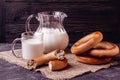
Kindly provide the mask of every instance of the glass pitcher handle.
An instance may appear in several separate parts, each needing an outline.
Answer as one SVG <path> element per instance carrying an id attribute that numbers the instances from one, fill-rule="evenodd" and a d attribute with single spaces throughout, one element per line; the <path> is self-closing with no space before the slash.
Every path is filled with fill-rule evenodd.
<path id="1" fill-rule="evenodd" d="M 26 32 L 32 32 L 30 26 L 30 20 L 35 16 L 33 14 L 31 15 L 27 18 L 25 25 L 25 28 Z"/>
<path id="2" fill-rule="evenodd" d="M 20 58 L 22 57 L 22 54 L 19 54 L 15 53 L 15 45 L 17 41 L 21 41 L 21 38 L 16 38 L 12 43 L 11 47 L 12 49 L 12 53 L 15 57 Z"/>

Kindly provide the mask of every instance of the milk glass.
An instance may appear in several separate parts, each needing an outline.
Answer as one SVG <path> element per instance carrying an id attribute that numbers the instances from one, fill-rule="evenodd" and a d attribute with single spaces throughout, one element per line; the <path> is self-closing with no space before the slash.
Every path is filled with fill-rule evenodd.
<path id="1" fill-rule="evenodd" d="M 44 51 L 43 40 L 43 34 L 42 33 L 38 35 L 40 36 L 34 36 L 32 32 L 24 32 L 23 34 L 22 32 L 21 38 L 17 38 L 13 41 L 12 46 L 12 52 L 14 56 L 18 58 L 22 57 L 24 59 L 31 59 L 42 55 Z M 14 49 L 15 45 L 18 41 L 21 41 L 22 47 L 22 52 L 23 53 L 19 54 L 15 52 L 15 47 Z"/>

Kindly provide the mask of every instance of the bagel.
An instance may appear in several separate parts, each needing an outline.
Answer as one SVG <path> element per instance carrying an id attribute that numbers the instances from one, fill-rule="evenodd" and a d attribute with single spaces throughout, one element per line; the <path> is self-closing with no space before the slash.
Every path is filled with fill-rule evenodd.
<path id="1" fill-rule="evenodd" d="M 81 56 L 75 55 L 75 59 L 80 62 L 93 65 L 98 64 L 96 65 L 100 64 L 104 64 L 110 62 L 112 58 L 106 58 L 100 59 L 88 56 Z"/>
<path id="2" fill-rule="evenodd" d="M 49 69 L 52 71 L 64 69 L 66 66 L 67 68 L 68 63 L 66 58 L 62 59 L 64 60 L 57 60 L 49 61 L 48 66 L 49 64 Z"/>
<path id="3" fill-rule="evenodd" d="M 71 52 L 74 54 L 81 54 L 85 52 L 90 49 L 103 39 L 103 36 L 101 32 L 97 31 L 92 33 L 91 33 L 85 36 L 79 40 L 75 43 L 73 45 L 71 48 Z"/>
<path id="4" fill-rule="evenodd" d="M 116 56 L 119 52 L 119 47 L 115 44 L 110 42 L 104 41 L 102 42 L 100 42 L 93 47 L 94 49 L 90 51 L 89 55 L 99 58 L 107 58 Z"/>

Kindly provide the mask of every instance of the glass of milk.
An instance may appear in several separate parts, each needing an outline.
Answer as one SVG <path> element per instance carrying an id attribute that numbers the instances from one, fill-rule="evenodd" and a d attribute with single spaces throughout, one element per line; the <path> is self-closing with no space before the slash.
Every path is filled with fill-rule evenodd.
<path id="1" fill-rule="evenodd" d="M 43 33 L 39 34 L 39 36 L 34 36 L 32 32 L 24 32 L 23 34 L 22 32 L 21 38 L 17 38 L 13 41 L 12 46 L 12 52 L 14 56 L 18 58 L 21 57 L 24 59 L 30 59 L 43 55 L 44 50 L 43 41 Z M 15 44 L 19 41 L 20 41 L 22 45 L 22 54 L 19 54 L 15 52 Z"/>

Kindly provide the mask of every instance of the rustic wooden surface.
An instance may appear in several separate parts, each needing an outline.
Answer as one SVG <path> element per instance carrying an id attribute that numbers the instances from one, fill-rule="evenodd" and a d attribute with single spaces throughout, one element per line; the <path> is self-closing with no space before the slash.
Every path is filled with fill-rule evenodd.
<path id="1" fill-rule="evenodd" d="M 0 80 L 52 80 L 45 77 L 45 76 L 37 72 L 27 70 L 21 67 L 14 64 L 9 63 L 4 60 L 0 59 Z M 69 80 L 119 80 L 120 78 L 120 64 L 119 64 L 115 66 L 113 66 L 107 69 L 103 69 L 93 73 L 91 72 L 86 73 L 80 76 L 80 75 L 77 76 L 71 79 L 66 79 Z M 1 44 L 0 42 L 0 51 L 4 51 L 11 50 L 11 44 L 7 44 L 9 43 L 5 44 L 3 43 Z M 118 56 L 114 58 L 115 59 L 113 60 L 120 61 L 120 53 Z M 20 45 L 16 45 L 17 48 L 20 48 Z M 119 45 L 120 47 L 120 44 Z"/>
<path id="2" fill-rule="evenodd" d="M 64 26 L 69 35 L 70 39 L 70 43 L 73 43 L 80 38 L 85 35 L 91 32 L 98 30 L 104 33 L 104 40 L 106 40 L 114 42 L 119 43 L 120 37 L 119 38 L 120 30 L 120 15 L 119 2 L 116 0 L 4 0 L 5 2 L 6 11 L 5 12 L 5 26 L 3 26 L 5 29 L 4 33 L 5 33 L 6 42 L 10 42 L 11 43 L 15 38 L 20 36 L 21 33 L 25 31 L 24 25 L 25 27 L 25 22 L 27 18 L 30 14 L 33 14 L 42 11 L 47 11 L 52 10 L 50 11 L 57 10 L 62 11 L 68 14 L 68 18 L 66 18 L 64 22 Z M 32 27 L 36 27 L 34 29 L 37 27 L 33 21 L 32 25 L 33 23 Z"/>

